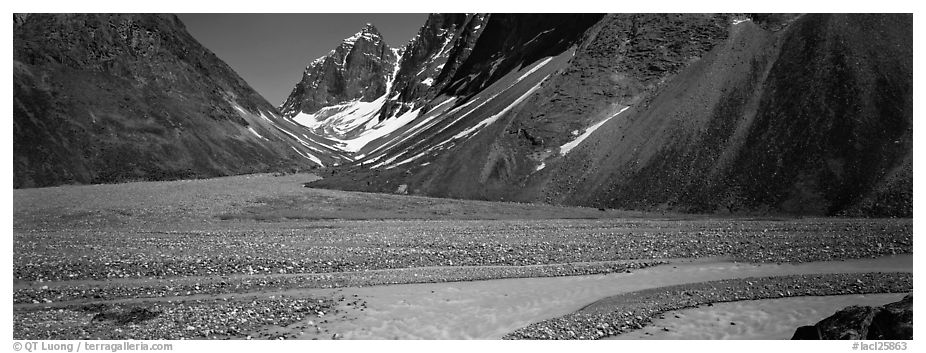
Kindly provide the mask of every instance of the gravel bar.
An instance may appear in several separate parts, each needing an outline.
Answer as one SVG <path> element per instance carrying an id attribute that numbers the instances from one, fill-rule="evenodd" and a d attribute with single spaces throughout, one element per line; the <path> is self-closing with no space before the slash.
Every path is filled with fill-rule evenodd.
<path id="1" fill-rule="evenodd" d="M 30 304 L 47 305 L 59 302 L 80 301 L 101 301 L 128 298 L 143 298 L 185 296 L 203 294 L 244 293 L 258 290 L 263 291 L 302 288 L 334 288 L 397 284 L 426 283 L 514 278 L 572 276 L 626 272 L 637 269 L 669 263 L 665 260 L 631 261 L 543 265 L 537 266 L 448 267 L 349 272 L 340 273 L 273 276 L 253 276 L 233 278 L 197 278 L 119 282 L 115 281 L 94 282 L 74 285 L 56 284 L 18 288 L 14 290 L 14 304 Z"/>
<path id="2" fill-rule="evenodd" d="M 739 219 L 709 219 L 705 220 L 534 220 L 490 221 L 355 221 L 216 224 L 214 229 L 179 231 L 156 231 L 135 229 L 26 231 L 14 229 L 13 276 L 15 281 L 40 283 L 58 281 L 201 276 L 264 275 L 342 272 L 440 266 L 521 266 L 587 262 L 673 258 L 729 257 L 736 261 L 764 263 L 787 262 L 791 263 L 872 257 L 913 252 L 912 221 L 908 219 L 797 219 L 778 221 L 759 221 Z"/>

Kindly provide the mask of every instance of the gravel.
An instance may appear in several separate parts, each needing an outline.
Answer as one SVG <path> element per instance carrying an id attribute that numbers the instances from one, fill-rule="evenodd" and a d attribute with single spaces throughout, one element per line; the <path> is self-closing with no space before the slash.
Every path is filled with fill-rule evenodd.
<path id="1" fill-rule="evenodd" d="M 273 327 L 283 327 L 308 319 L 313 319 L 322 322 L 324 317 L 333 313 L 334 302 L 330 299 L 295 298 L 279 298 L 271 297 L 244 301 L 228 300 L 199 300 L 122 304 L 107 304 L 72 306 L 68 308 L 14 311 L 14 339 L 56 339 L 103 339 L 110 340 L 133 339 L 277 339 L 296 338 L 294 334 L 285 335 L 273 334 Z"/>
<path id="2" fill-rule="evenodd" d="M 517 267 L 498 266 L 494 267 L 459 267 L 423 268 L 299 275 L 198 278 L 122 282 L 110 281 L 72 285 L 32 286 L 14 289 L 14 303 L 47 305 L 67 301 L 97 301 L 129 298 L 187 296 L 192 295 L 234 293 L 302 288 L 325 288 L 356 287 L 378 285 L 480 280 L 507 278 L 570 276 L 623 272 L 668 263 L 663 260 L 645 260 L 639 261 L 563 264 Z"/>
<path id="3" fill-rule="evenodd" d="M 622 272 L 663 263 L 665 259 L 718 257 L 750 263 L 790 263 L 874 257 L 912 252 L 912 219 L 778 219 L 709 218 L 695 215 L 660 215 L 661 219 L 621 218 L 635 215 L 621 211 L 356 193 L 302 188 L 306 175 L 280 177 L 244 176 L 194 181 L 100 185 L 15 190 L 13 239 L 14 333 L 17 338 L 224 338 L 235 337 L 275 338 L 282 333 L 256 329 L 310 318 L 314 314 L 293 309 L 314 305 L 324 309 L 333 298 L 297 299 L 264 297 L 295 288 L 325 288 L 524 277 L 564 276 Z M 223 299 L 242 293 L 256 294 L 253 302 Z M 259 325 L 247 318 L 250 310 L 268 321 Z M 585 328 L 568 326 L 571 332 L 593 337 Z M 138 304 L 147 298 L 160 304 Z M 644 311 L 633 316 L 650 317 Z"/>
<path id="4" fill-rule="evenodd" d="M 340 272 L 438 266 L 520 266 L 605 261 L 674 258 L 729 257 L 742 262 L 799 262 L 859 258 L 912 252 L 912 220 L 847 220 L 837 219 L 765 221 L 715 219 L 711 220 L 557 220 L 532 221 L 346 221 L 220 224 L 201 229 L 177 231 L 135 230 L 14 230 L 13 279 L 23 282 L 200 276 L 259 275 Z"/>
<path id="5" fill-rule="evenodd" d="M 597 339 L 643 328 L 661 313 L 720 302 L 814 295 L 814 296 L 874 293 L 903 293 L 913 291 L 913 273 L 899 273 L 860 273 L 836 274 L 799 275 L 723 280 L 656 288 L 618 295 L 601 300 L 571 314 L 533 324 L 505 335 L 504 339 Z"/>

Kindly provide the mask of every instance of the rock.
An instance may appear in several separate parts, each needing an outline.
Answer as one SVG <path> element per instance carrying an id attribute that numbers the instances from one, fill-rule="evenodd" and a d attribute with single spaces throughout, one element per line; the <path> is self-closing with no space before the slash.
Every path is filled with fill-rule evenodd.
<path id="1" fill-rule="evenodd" d="M 913 339 L 912 316 L 912 293 L 899 301 L 878 307 L 862 306 L 849 306 L 822 320 L 815 325 L 799 327 L 792 336 L 792 340 L 820 339 L 837 340 L 888 340 Z"/>
<path id="2" fill-rule="evenodd" d="M 311 62 L 306 68 L 300 81 L 280 108 L 285 116 L 290 117 L 303 113 L 315 113 L 321 108 L 354 100 L 365 102 L 371 102 L 386 93 L 387 81 L 391 79 L 395 65 L 401 53 L 387 45 L 379 31 L 372 24 L 366 24 L 358 33 L 346 39 L 328 54 Z"/>
<path id="3" fill-rule="evenodd" d="M 802 326 L 797 329 L 791 339 L 794 340 L 820 340 L 820 333 L 816 326 L 812 325 L 808 325 L 806 326 Z"/>
<path id="4" fill-rule="evenodd" d="M 906 296 L 900 301 L 883 306 L 881 311 L 877 313 L 871 322 L 868 331 L 867 339 L 886 340 L 913 339 L 913 303 L 912 294 Z"/>

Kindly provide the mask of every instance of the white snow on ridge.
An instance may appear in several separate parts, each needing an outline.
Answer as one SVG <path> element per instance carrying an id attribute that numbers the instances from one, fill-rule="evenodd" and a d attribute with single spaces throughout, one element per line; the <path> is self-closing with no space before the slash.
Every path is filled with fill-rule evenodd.
<path id="1" fill-rule="evenodd" d="M 535 41 L 536 40 L 540 37 L 547 33 L 551 32 L 554 29 L 549 29 L 538 34 L 530 40 L 524 44 L 524 46 Z"/>
<path id="2" fill-rule="evenodd" d="M 324 55 L 326 56 L 322 56 L 314 60 L 308 65 L 307 64 L 306 70 L 307 70 L 312 67 L 320 64 L 324 62 L 328 57 L 328 55 Z"/>
<path id="3" fill-rule="evenodd" d="M 269 124 L 278 130 L 288 135 L 305 147 L 314 150 L 318 151 L 304 140 L 281 126 L 271 119 L 261 110 L 258 115 Z M 293 146 L 289 146 L 293 149 L 300 155 L 323 167 L 325 166 L 320 159 L 309 153 L 303 153 Z M 237 104 L 232 103 L 235 108 L 243 113 L 246 113 L 250 115 L 256 115 L 249 113 Z M 257 136 L 266 140 L 268 140 L 257 133 L 252 127 L 247 127 L 251 132 Z"/>
<path id="4" fill-rule="evenodd" d="M 427 78 L 421 82 L 421 83 L 425 85 L 430 86 L 433 84 L 434 80 L 433 78 L 429 77 Z"/>
<path id="5" fill-rule="evenodd" d="M 387 169 L 394 168 L 413 161 L 425 155 L 443 147 L 452 142 L 461 138 L 469 138 L 483 128 L 493 123 L 516 107 L 537 90 L 550 75 L 547 75 L 531 88 L 501 111 L 487 118 L 473 126 L 413 156 L 394 164 L 390 164 L 404 154 L 400 153 L 370 168 L 377 168 L 385 165 Z M 444 125 L 442 129 L 435 134 L 439 134 L 456 123 L 494 99 L 503 92 L 499 92 L 494 95 L 484 100 L 474 108 L 461 115 L 449 123 Z M 463 106 L 452 109 L 450 113 L 468 105 L 474 103 L 474 99 Z M 512 83 L 506 90 L 514 86 Z"/>
<path id="6" fill-rule="evenodd" d="M 508 106 L 499 112 L 471 127 L 453 136 L 451 139 L 456 139 L 464 137 L 468 137 L 479 129 L 480 129 L 493 123 L 512 109 L 521 103 L 538 89 L 539 89 L 542 84 L 550 75 L 547 75 L 531 88 Z"/>
<path id="7" fill-rule="evenodd" d="M 391 165 L 391 163 L 407 153 L 399 153 L 371 167 L 376 168 L 384 166 L 389 169 L 411 162 L 429 153 L 433 152 L 446 146 L 459 138 L 473 134 L 479 129 L 489 125 L 494 122 L 519 104 L 537 90 L 550 75 L 548 74 L 530 89 L 525 93 L 500 112 L 453 136 L 432 146 L 413 156 Z M 497 97 L 502 93 L 509 90 L 529 75 L 533 74 L 543 66 L 551 61 L 554 57 L 550 57 L 536 63 L 516 80 L 491 96 L 480 101 L 475 107 L 456 117 L 448 123 L 443 123 L 442 126 L 434 135 L 438 135 L 449 128 L 453 126 Z M 442 116 L 451 116 L 459 112 L 469 106 L 480 100 L 478 99 L 473 99 L 462 105 L 452 109 L 448 113 L 439 114 Z M 419 145 L 421 141 L 411 146 L 408 150 L 413 150 Z M 370 162 L 380 159 L 383 155 L 371 160 Z"/>
<path id="8" fill-rule="evenodd" d="M 451 43 L 454 38 L 453 34 L 445 37 L 445 39 L 444 43 L 439 51 L 436 55 L 432 56 L 432 60 L 433 62 L 433 58 L 438 58 L 444 55 L 444 53 L 447 49 L 448 45 Z"/>
<path id="9" fill-rule="evenodd" d="M 584 133 L 579 136 L 574 140 L 561 146 L 560 147 L 560 155 L 564 156 L 576 147 L 588 137 L 596 130 L 608 121 L 613 118 L 630 108 L 628 106 L 623 108 L 618 112 L 587 128 Z"/>
<path id="10" fill-rule="evenodd" d="M 386 80 L 385 96 L 388 97 L 392 95 L 392 85 L 400 69 L 401 62 L 402 57 L 399 53 L 399 49 L 392 48 L 393 54 L 397 56 L 396 61 L 391 74 Z"/>
<path id="11" fill-rule="evenodd" d="M 537 64 L 536 64 L 530 69 L 519 77 L 518 78 L 515 82 L 518 82 L 522 80 L 550 62 L 554 57 L 552 56 L 545 59 L 541 62 Z"/>
<path id="12" fill-rule="evenodd" d="M 442 107 L 455 101 L 457 97 L 451 97 L 434 107 L 426 114 L 425 118 L 414 126 L 387 142 L 381 144 L 369 152 L 370 155 L 384 148 L 400 144 L 412 137 L 432 127 L 438 122 L 437 118 L 442 117 L 445 109 L 441 110 Z M 365 156 L 358 156 L 357 160 L 361 159 Z"/>
<path id="13" fill-rule="evenodd" d="M 438 135 L 468 115 L 496 97 L 499 94 L 495 94 L 482 102 L 471 110 L 457 117 L 449 123 L 443 125 L 434 135 Z M 423 152 L 410 159 L 395 165 L 396 166 L 409 162 L 451 141 L 447 140 L 440 143 L 429 148 Z M 473 99 L 462 105 L 447 111 L 446 116 L 450 116 L 476 102 L 478 99 Z M 377 168 L 386 164 L 390 163 L 399 157 L 405 154 L 405 152 L 397 154 L 383 162 L 370 167 L 373 168 Z M 371 163 L 383 158 L 386 154 L 381 154 L 365 162 Z M 422 143 L 422 141 L 418 141 L 409 148 L 410 151 Z M 445 116 L 444 113 L 434 117 L 441 117 Z M 385 146 L 379 146 L 375 151 L 383 148 Z"/>
<path id="14" fill-rule="evenodd" d="M 301 112 L 291 119 L 301 125 L 314 130 L 321 129 L 338 134 L 343 134 L 352 130 L 357 127 L 366 123 L 375 117 L 385 100 L 386 94 L 371 102 L 362 102 L 358 100 L 351 101 L 323 108 L 312 114 L 307 114 Z"/>
<path id="15" fill-rule="evenodd" d="M 317 151 L 317 149 L 303 139 L 299 137 L 293 133 L 281 127 L 266 116 L 265 116 L 264 112 L 260 112 L 260 116 L 267 121 L 278 130 L 290 136 L 306 148 L 311 149 Z M 293 146 L 289 146 L 298 152 L 297 153 L 323 167 L 325 166 L 318 158 L 311 154 L 307 153 L 303 153 L 299 151 Z"/>
<path id="16" fill-rule="evenodd" d="M 343 150 L 349 152 L 355 153 L 374 140 L 375 140 L 390 134 L 414 120 L 417 116 L 421 109 L 420 108 L 395 117 L 389 118 L 378 123 L 373 127 L 350 139 L 341 140 L 336 138 L 332 139 L 343 144 Z"/>
<path id="17" fill-rule="evenodd" d="M 381 37 L 372 33 L 362 30 L 356 33 L 350 37 L 343 40 L 342 43 L 350 44 L 353 45 L 358 39 L 363 38 L 368 40 L 373 41 L 377 39 L 381 39 Z"/>
<path id="18" fill-rule="evenodd" d="M 402 161 L 393 165 L 386 167 L 389 169 L 411 162 L 423 156 L 431 151 L 431 149 L 428 149 Z M 397 159 L 402 154 L 398 154 L 390 158 L 371 167 L 373 169 L 388 165 Z"/>
<path id="19" fill-rule="evenodd" d="M 248 126 L 248 130 L 254 135 L 264 140 L 269 141 L 269 140 L 258 133 L 252 128 L 254 127 Z"/>
<path id="20" fill-rule="evenodd" d="M 308 159 L 322 167 L 325 167 L 321 160 L 320 160 L 316 157 L 310 154 L 304 153 L 303 153 L 297 149 L 293 146 L 290 146 L 296 153 L 302 156 L 307 159 Z"/>

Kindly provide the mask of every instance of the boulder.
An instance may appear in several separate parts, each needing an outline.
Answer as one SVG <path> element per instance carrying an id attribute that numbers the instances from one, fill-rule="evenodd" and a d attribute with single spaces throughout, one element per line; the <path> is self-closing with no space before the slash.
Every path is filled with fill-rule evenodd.
<path id="1" fill-rule="evenodd" d="M 816 339 L 839 340 L 886 340 L 913 339 L 913 331 L 912 294 L 906 296 L 900 301 L 877 307 L 863 306 L 849 306 L 824 319 L 812 326 L 804 326 L 797 328 L 791 340 L 812 340 Z"/>

